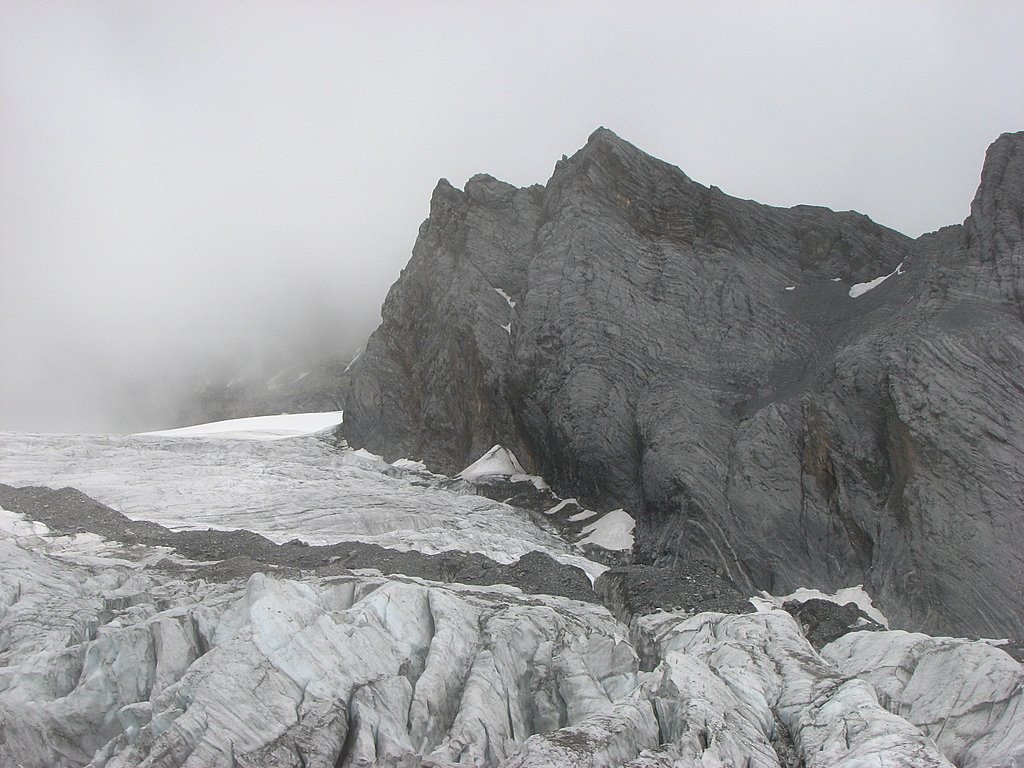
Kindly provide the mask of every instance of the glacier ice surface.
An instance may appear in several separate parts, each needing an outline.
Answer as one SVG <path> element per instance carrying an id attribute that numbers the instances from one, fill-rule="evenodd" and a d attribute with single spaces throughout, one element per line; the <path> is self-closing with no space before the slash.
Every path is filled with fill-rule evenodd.
<path id="1" fill-rule="evenodd" d="M 56 535 L 41 524 L 0 509 L 0 765 L 174 768 L 308 766 L 697 766 L 950 766 L 1007 768 L 1024 763 L 1024 676 L 1019 663 L 989 643 L 889 631 L 849 633 L 816 652 L 792 616 L 767 604 L 754 614 L 656 612 L 622 624 L 605 606 L 546 595 L 527 595 L 509 586 L 478 587 L 350 572 L 327 576 L 309 572 L 269 573 L 212 581 L 173 566 L 174 552 L 131 548 L 89 533 Z M 461 547 L 507 561 L 535 549 L 586 566 L 575 547 L 508 505 L 453 491 L 417 466 L 334 448 L 311 436 L 262 441 L 209 437 L 0 435 L 0 482 L 75 487 L 135 518 L 195 529 L 211 526 L 257 530 L 276 540 L 363 540 L 430 552 Z"/>

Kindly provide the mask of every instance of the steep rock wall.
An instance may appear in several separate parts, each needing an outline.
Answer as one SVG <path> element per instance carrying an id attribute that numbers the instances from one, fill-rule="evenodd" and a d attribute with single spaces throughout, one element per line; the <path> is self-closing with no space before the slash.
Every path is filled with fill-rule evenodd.
<path id="1" fill-rule="evenodd" d="M 805 206 L 785 210 L 729 197 L 599 128 L 580 152 L 558 163 L 547 185 L 520 189 L 479 175 L 460 191 L 441 181 L 408 266 L 386 300 L 382 324 L 353 370 L 343 434 L 353 446 L 421 459 L 443 470 L 459 469 L 499 441 L 563 492 L 595 505 L 626 506 L 639 517 L 635 552 L 641 561 L 706 560 L 737 583 L 784 593 L 807 583 L 827 590 L 862 582 L 906 628 L 967 634 L 1024 634 L 1024 452 L 1022 219 L 1024 195 L 1024 134 L 1006 134 L 991 146 L 971 215 L 965 223 L 913 241 L 858 214 Z M 891 274 L 882 284 L 853 298 L 849 288 Z"/>

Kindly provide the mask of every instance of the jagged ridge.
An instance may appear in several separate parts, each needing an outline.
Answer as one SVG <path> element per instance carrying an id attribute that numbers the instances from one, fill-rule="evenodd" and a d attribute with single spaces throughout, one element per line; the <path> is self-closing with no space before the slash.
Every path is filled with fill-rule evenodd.
<path id="1" fill-rule="evenodd" d="M 806 206 L 779 209 L 729 197 L 599 128 L 581 151 L 559 163 L 547 185 L 518 189 L 483 175 L 472 178 L 462 191 L 439 182 L 408 266 L 384 303 L 382 324 L 353 370 L 343 429 L 348 442 L 391 456 L 414 456 L 444 470 L 459 469 L 496 442 L 507 446 L 560 491 L 595 505 L 626 506 L 638 517 L 637 556 L 650 563 L 705 559 L 737 583 L 782 593 L 807 583 L 827 590 L 862 582 L 903 626 L 963 634 L 1024 635 L 1024 533 L 1017 522 L 1024 495 L 1024 424 L 1021 221 L 1024 192 L 1024 133 L 1003 135 L 990 149 L 971 217 L 964 224 L 913 241 L 860 215 Z M 903 269 L 873 290 L 851 299 L 850 287 L 893 272 Z"/>

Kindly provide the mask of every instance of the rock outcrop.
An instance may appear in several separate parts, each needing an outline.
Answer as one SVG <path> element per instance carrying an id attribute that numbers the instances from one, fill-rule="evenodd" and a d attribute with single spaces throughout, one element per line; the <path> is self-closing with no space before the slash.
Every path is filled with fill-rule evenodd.
<path id="1" fill-rule="evenodd" d="M 728 197 L 600 128 L 577 154 L 558 163 L 548 184 L 521 189 L 478 175 L 459 191 L 442 179 L 435 190 L 409 264 L 384 303 L 382 324 L 351 371 L 343 433 L 349 443 L 392 457 L 411 457 L 448 472 L 462 468 L 497 442 L 512 449 L 528 471 L 545 476 L 559 494 L 598 508 L 626 507 L 637 519 L 635 556 L 648 564 L 706 561 L 734 584 L 781 594 L 807 584 L 827 591 L 862 582 L 899 626 L 958 634 L 1024 636 L 1024 376 L 1024 133 L 1002 135 L 988 152 L 977 196 L 965 223 L 913 240 L 853 213 L 806 206 L 782 209 Z"/>

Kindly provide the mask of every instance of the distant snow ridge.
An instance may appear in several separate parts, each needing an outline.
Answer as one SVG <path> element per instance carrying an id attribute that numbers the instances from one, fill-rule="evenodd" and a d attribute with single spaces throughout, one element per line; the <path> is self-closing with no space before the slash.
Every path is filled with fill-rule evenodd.
<path id="1" fill-rule="evenodd" d="M 243 432 L 225 431 L 224 424 L 201 425 L 168 435 L 112 436 L 40 435 L 0 432 L 0 481 L 13 485 L 71 486 L 134 519 L 155 521 L 174 530 L 247 529 L 280 544 L 297 538 L 313 545 L 355 540 L 396 549 L 436 554 L 451 549 L 480 553 L 500 563 L 511 563 L 532 551 L 541 551 L 560 561 L 580 565 L 589 572 L 600 565 L 586 563 L 572 544 L 533 523 L 526 512 L 478 495 L 457 493 L 443 486 L 448 480 L 421 470 L 417 463 L 391 465 L 367 450 L 339 450 L 312 436 L 283 439 L 277 420 L 313 431 L 342 417 L 339 413 L 293 416 L 231 422 Z M 504 453 L 490 454 L 498 464 L 485 471 L 478 467 L 479 476 L 512 465 Z M 542 479 L 518 473 L 512 476 L 547 486 Z M 262 424 L 264 430 L 252 430 L 253 423 Z"/>
<path id="2" fill-rule="evenodd" d="M 173 429 L 139 433 L 143 436 L 180 437 L 213 437 L 252 440 L 272 440 L 312 434 L 334 427 L 341 423 L 343 418 L 343 410 L 333 412 L 273 415 L 242 418 L 208 423 Z"/>

